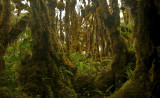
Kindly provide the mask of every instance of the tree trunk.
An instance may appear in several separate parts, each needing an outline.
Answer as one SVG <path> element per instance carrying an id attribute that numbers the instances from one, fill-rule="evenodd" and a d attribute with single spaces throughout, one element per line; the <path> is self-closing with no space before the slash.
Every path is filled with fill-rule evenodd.
<path id="1" fill-rule="evenodd" d="M 20 21 L 18 21 L 16 25 L 12 27 L 11 28 L 10 21 L 11 15 L 10 0 L 6 0 L 2 3 L 4 4 L 3 6 L 2 15 L 0 19 L 1 23 L 0 24 L 0 70 L 5 68 L 5 63 L 3 57 L 5 54 L 6 49 L 8 44 L 13 42 L 17 37 L 19 34 L 25 30 L 28 23 L 28 14 L 21 18 Z"/>
<path id="2" fill-rule="evenodd" d="M 106 28 L 107 28 L 107 32 L 109 37 L 109 40 L 112 52 L 112 56 L 111 69 L 107 71 L 112 71 L 108 73 L 111 73 L 112 77 L 109 77 L 114 79 L 111 79 L 106 78 L 106 80 L 102 81 L 107 85 L 107 80 L 113 80 L 111 85 L 108 85 L 108 87 L 106 87 L 106 89 L 113 85 L 115 86 L 115 90 L 116 89 L 120 88 L 125 80 L 123 76 L 125 74 L 128 61 L 129 57 L 128 50 L 125 44 L 120 35 L 120 18 L 119 13 L 118 0 L 112 0 L 112 9 L 109 9 L 109 7 L 106 1 L 107 0 L 101 0 L 100 3 L 100 7 L 96 9 L 97 15 L 100 14 L 99 18 L 103 20 Z M 104 74 L 109 72 L 106 71 Z M 112 13 L 109 11 L 112 10 Z M 101 84 L 103 84 L 102 82 Z M 103 75 L 102 76 L 103 78 Z"/>
<path id="3" fill-rule="evenodd" d="M 3 57 L 5 53 L 6 48 L 8 43 L 7 42 L 8 37 L 7 36 L 8 31 L 9 33 L 10 28 L 10 24 L 11 10 L 10 0 L 4 0 L 2 6 L 2 10 L 0 20 L 0 70 L 6 69 L 5 68 L 5 63 Z"/>
<path id="4" fill-rule="evenodd" d="M 62 46 L 64 43 L 64 35 L 62 31 L 63 30 L 62 23 L 62 10 L 60 10 L 60 38 Z"/>
<path id="5" fill-rule="evenodd" d="M 156 32 L 159 30 L 159 26 L 154 24 L 158 24 L 160 21 L 160 13 L 158 13 L 160 10 L 157 8 L 159 7 L 156 2 L 152 0 L 139 0 L 138 3 L 138 28 L 137 30 L 135 42 L 136 42 L 135 48 L 136 50 L 136 58 L 137 56 L 136 66 L 135 70 L 132 76 L 113 96 L 109 97 L 112 98 L 128 98 L 132 97 L 134 98 L 141 97 L 146 98 L 153 97 L 158 98 L 158 97 L 160 94 L 155 92 L 160 91 L 159 79 L 160 81 L 160 74 L 159 76 L 160 70 L 159 64 L 160 59 L 159 55 L 160 51 L 159 52 L 160 41 Z"/>
<path id="6" fill-rule="evenodd" d="M 56 54 L 58 46 L 57 47 L 58 43 L 52 41 L 55 41 L 52 36 L 53 32 L 54 32 L 51 26 L 51 21 L 49 17 L 49 13 L 47 5 L 45 0 L 31 0 L 30 3 L 30 8 L 31 22 L 32 20 L 31 27 L 32 32 L 31 36 L 34 43 L 32 43 L 32 49 L 31 47 L 32 55 L 30 56 L 26 56 L 24 60 L 21 62 L 21 66 L 19 68 L 19 81 L 20 85 L 24 87 L 23 91 L 27 92 L 26 93 L 35 97 L 39 96 L 43 98 L 52 98 L 56 97 L 57 98 L 61 98 L 73 96 L 75 97 L 76 95 L 73 89 L 72 88 L 70 79 L 67 74 L 60 73 L 60 67 L 63 66 L 64 68 L 64 61 L 63 57 L 60 57 L 60 59 L 58 59 L 58 55 Z M 63 76 L 67 77 L 65 78 L 61 77 Z"/>
<path id="7" fill-rule="evenodd" d="M 75 8 L 77 1 L 76 0 L 72 0 L 70 6 L 70 10 L 71 10 L 70 14 L 71 18 L 70 16 L 71 22 L 71 29 L 70 27 L 71 35 L 71 43 L 72 41 L 71 46 L 71 51 L 74 52 L 79 52 L 80 50 L 79 45 L 80 47 L 79 43 L 79 39 L 78 36 L 79 38 L 78 34 L 79 36 L 78 31 L 78 23 L 77 14 Z"/>
<path id="8" fill-rule="evenodd" d="M 71 41 L 70 36 L 71 38 L 70 31 L 70 27 L 69 14 L 69 10 L 70 12 L 69 8 L 70 10 L 69 5 L 70 7 L 69 3 L 70 5 L 70 0 L 66 0 L 66 5 L 65 12 L 66 10 L 65 17 L 65 25 L 66 39 L 66 44 L 67 52 L 69 52 L 70 48 L 70 39 Z"/>
<path id="9" fill-rule="evenodd" d="M 1 48 L 0 53 L 0 69 L 1 71 L 5 69 L 5 62 L 3 58 L 3 57 L 5 53 L 6 47 L 7 46 L 3 45 L 4 44 L 0 42 L 0 50 Z"/>
<path id="10" fill-rule="evenodd" d="M 90 48 L 89 46 L 90 49 L 89 50 L 93 57 L 94 49 L 94 42 L 95 44 L 94 39 L 94 27 L 95 29 L 94 22 L 94 16 L 96 15 L 93 14 L 91 22 L 92 26 L 91 28 L 92 28 L 90 32 L 91 32 L 90 37 Z"/>

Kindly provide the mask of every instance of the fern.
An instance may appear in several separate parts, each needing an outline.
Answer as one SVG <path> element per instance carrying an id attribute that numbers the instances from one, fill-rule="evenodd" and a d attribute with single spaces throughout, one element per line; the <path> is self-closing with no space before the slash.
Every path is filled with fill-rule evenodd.
<path id="1" fill-rule="evenodd" d="M 126 77 L 129 79 L 131 76 L 133 72 L 133 69 L 132 71 L 130 67 L 129 67 L 126 73 Z"/>
<path id="2" fill-rule="evenodd" d="M 92 75 L 92 76 L 96 75 L 97 72 L 102 71 L 107 67 L 105 66 L 100 66 L 101 64 L 101 62 L 97 61 L 95 61 L 91 58 L 89 58 L 87 52 L 84 56 L 84 54 L 76 53 L 69 53 L 69 58 L 75 66 L 77 70 L 80 74 L 81 75 L 85 75 L 83 74 L 88 75 Z M 109 62 L 109 59 L 108 60 Z"/>
<path id="3" fill-rule="evenodd" d="M 74 76 L 74 74 L 66 68 L 63 66 L 64 67 L 60 67 L 60 72 L 62 73 L 66 73 L 72 76 Z"/>
<path id="4" fill-rule="evenodd" d="M 106 90 L 105 94 L 109 93 L 110 95 L 111 93 L 111 91 L 110 90 L 115 86 L 113 85 L 111 86 Z"/>

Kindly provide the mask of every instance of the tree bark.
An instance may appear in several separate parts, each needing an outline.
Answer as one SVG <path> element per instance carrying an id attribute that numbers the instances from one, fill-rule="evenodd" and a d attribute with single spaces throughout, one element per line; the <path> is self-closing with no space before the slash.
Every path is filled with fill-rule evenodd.
<path id="1" fill-rule="evenodd" d="M 71 43 L 70 45 L 71 38 L 70 29 L 70 23 L 69 18 L 70 6 L 69 8 L 70 4 L 70 0 L 66 0 L 66 5 L 65 12 L 66 10 L 65 17 L 65 24 L 66 38 L 66 44 L 67 52 L 71 51 L 70 50 Z"/>
<path id="2" fill-rule="evenodd" d="M 64 43 L 64 35 L 62 31 L 63 30 L 62 23 L 62 10 L 60 10 L 60 38 L 62 46 Z"/>
<path id="3" fill-rule="evenodd" d="M 109 7 L 106 1 L 107 0 L 101 0 L 100 2 L 99 0 L 100 6 L 96 11 L 97 13 L 97 17 L 99 14 L 99 18 L 103 21 L 104 21 L 105 26 L 107 29 L 108 34 L 112 52 L 112 59 L 111 68 L 113 76 L 111 80 L 114 80 L 115 83 L 112 84 L 116 86 L 115 87 L 116 89 L 120 88 L 122 84 L 124 81 L 124 77 L 122 77 L 125 73 L 126 72 L 126 68 L 128 61 L 127 62 L 128 54 L 128 50 L 125 44 L 120 35 L 120 18 L 119 13 L 118 0 L 112 0 L 112 9 L 109 9 Z M 109 88 L 111 85 L 108 87 Z"/>
<path id="4" fill-rule="evenodd" d="M 58 43 L 54 42 L 55 40 L 52 36 L 53 32 L 54 32 L 52 28 L 51 21 L 49 17 L 49 12 L 48 7 L 45 0 L 30 0 L 30 15 L 31 15 L 30 19 L 32 22 L 30 26 L 31 28 L 32 33 L 31 35 L 32 39 L 34 42 L 31 48 L 32 54 L 31 56 L 26 56 L 24 60 L 21 62 L 21 66 L 19 68 L 19 81 L 20 85 L 24 87 L 23 91 L 24 91 L 29 95 L 31 95 L 35 97 L 38 95 L 43 98 L 52 98 L 56 97 L 57 98 L 61 98 L 73 96 L 75 97 L 76 95 L 71 85 L 71 81 L 68 75 L 60 73 L 60 67 L 65 66 L 63 56 L 59 58 L 57 57 L 60 56 L 56 54 L 57 50 L 58 47 L 59 49 Z M 63 76 L 67 77 L 65 78 L 61 77 Z"/>
<path id="5" fill-rule="evenodd" d="M 138 28 L 137 30 L 135 42 L 136 42 L 135 47 L 137 60 L 136 63 L 136 67 L 132 76 L 114 95 L 108 98 L 117 98 L 117 97 L 121 98 L 125 98 L 134 97 L 134 98 L 138 97 L 142 97 L 146 98 L 149 97 L 153 97 L 158 98 L 159 94 L 160 93 L 156 93 L 156 91 L 159 91 L 160 85 L 159 86 L 160 75 L 159 77 L 160 69 L 159 64 L 160 59 L 158 54 L 160 52 L 158 47 L 160 46 L 160 40 L 158 40 L 158 34 L 155 32 L 159 30 L 159 27 L 154 25 L 160 22 L 160 14 L 158 14 L 158 11 L 160 11 L 156 5 L 155 1 L 151 0 L 139 0 L 138 3 Z"/>
<path id="6" fill-rule="evenodd" d="M 7 40 L 7 33 L 8 33 L 10 28 L 10 24 L 11 10 L 10 0 L 4 0 L 2 6 L 3 6 L 1 14 L 2 14 L 0 18 L 0 49 L 1 47 L 0 52 L 0 70 L 3 70 L 5 67 L 5 63 L 3 57 L 5 53 L 5 50 L 7 46 L 6 40 L 7 42 L 6 38 Z"/>

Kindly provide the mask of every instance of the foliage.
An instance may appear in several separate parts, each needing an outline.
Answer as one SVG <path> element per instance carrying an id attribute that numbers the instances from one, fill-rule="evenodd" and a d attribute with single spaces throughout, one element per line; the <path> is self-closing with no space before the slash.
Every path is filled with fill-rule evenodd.
<path id="1" fill-rule="evenodd" d="M 17 51 L 18 49 L 17 53 L 21 58 L 22 59 L 27 55 L 31 55 L 31 45 L 36 43 L 34 41 L 33 42 L 30 36 L 31 35 L 31 31 L 29 30 L 27 30 L 23 32 L 19 35 L 19 40 L 18 38 L 19 41 L 17 43 Z"/>
<path id="2" fill-rule="evenodd" d="M 95 95 L 104 96 L 106 95 L 106 93 L 110 93 L 110 89 L 108 89 L 105 94 L 105 92 L 98 90 L 100 89 L 95 88 L 93 82 L 95 78 L 96 78 L 98 74 L 102 72 L 108 68 L 109 68 L 109 62 L 111 62 L 111 59 L 106 57 L 100 62 L 101 61 L 97 61 L 93 60 L 93 58 L 89 55 L 91 54 L 85 53 L 87 54 L 82 54 L 77 52 L 75 53 L 71 53 L 70 51 L 69 56 L 69 57 L 72 62 L 75 66 L 75 69 L 76 71 L 74 75 L 74 83 L 73 81 L 74 89 L 75 89 L 77 93 L 79 93 L 84 96 L 90 96 L 90 97 Z M 103 65 L 101 64 L 104 63 Z"/>
<path id="3" fill-rule="evenodd" d="M 127 72 L 126 70 L 125 75 L 122 76 L 125 77 L 128 79 L 131 77 L 133 72 L 134 68 L 131 68 L 135 66 L 133 64 L 135 63 L 130 62 L 128 65 Z"/>
<path id="4" fill-rule="evenodd" d="M 68 74 L 72 76 L 74 76 L 73 72 L 72 72 L 65 67 L 63 66 L 64 67 L 60 67 L 60 73 L 64 73 Z"/>
<path id="5" fill-rule="evenodd" d="M 127 46 L 129 51 L 133 51 L 133 42 L 131 41 L 132 39 L 132 35 L 133 37 L 132 33 L 133 29 L 132 31 L 133 27 L 133 23 L 127 23 L 129 24 L 121 23 L 121 35 L 125 42 Z"/>
<path id="6" fill-rule="evenodd" d="M 17 42 L 13 42 L 7 49 L 4 57 L 6 66 L 5 71 L 3 73 L 3 77 L 0 78 L 7 81 L 6 82 L 4 86 L 7 86 L 0 89 L 2 90 L 1 94 L 3 91 L 6 92 L 5 95 L 6 96 L 17 96 L 16 98 L 17 98 L 21 98 L 24 94 L 24 98 L 25 98 L 25 97 L 24 93 L 21 97 L 20 96 L 18 97 L 17 94 L 15 93 L 19 93 L 20 95 L 20 92 L 22 88 L 21 86 L 17 85 L 18 67 L 19 66 L 21 61 L 25 56 L 25 55 L 30 54 L 31 54 L 30 47 L 30 41 L 31 43 L 30 34 L 31 34 L 30 30 L 27 30 L 23 32 L 18 36 Z M 7 90 L 7 92 L 5 91 Z"/>
<path id="7" fill-rule="evenodd" d="M 126 76 L 128 79 L 132 76 L 133 71 L 130 67 L 127 69 Z"/>
<path id="8" fill-rule="evenodd" d="M 14 8 L 10 11 L 12 12 L 11 19 L 11 24 L 10 31 L 24 15 L 28 14 L 31 20 L 35 20 L 34 21 L 36 25 L 25 26 L 26 30 L 20 33 L 16 40 L 10 44 L 8 46 L 4 57 L 5 61 L 6 68 L 2 76 L 0 80 L 6 80 L 6 83 L 0 89 L 0 95 L 4 94 L 8 97 L 17 97 L 16 93 L 20 93 L 24 87 L 18 85 L 17 78 L 21 76 L 23 81 L 30 84 L 28 85 L 33 85 L 31 92 L 35 93 L 34 92 L 34 86 L 44 88 L 38 85 L 41 83 L 38 79 L 42 79 L 44 81 L 51 81 L 53 77 L 48 77 L 47 75 L 55 76 L 52 82 L 55 86 L 54 81 L 59 81 L 56 83 L 61 86 L 62 90 L 56 91 L 61 94 L 65 94 L 76 91 L 78 95 L 78 93 L 85 96 L 93 96 L 96 94 L 102 96 L 111 95 L 111 89 L 115 87 L 112 85 L 106 90 L 100 91 L 97 86 L 95 88 L 93 82 L 98 75 L 106 71 L 106 69 L 111 69 L 110 63 L 112 58 L 106 56 L 106 54 L 110 54 L 114 57 L 114 54 L 109 53 L 113 45 L 112 40 L 113 40 L 111 35 L 114 35 L 112 31 L 109 27 L 114 24 L 112 20 L 119 21 L 118 18 L 113 17 L 112 12 L 110 17 L 108 12 L 106 16 L 104 11 L 113 12 L 117 12 L 113 9 L 115 5 L 114 2 L 110 2 L 108 11 L 107 7 L 102 6 L 105 0 L 89 0 L 87 5 L 85 0 L 78 0 L 82 3 L 76 5 L 77 0 L 71 0 L 63 2 L 63 0 L 59 1 L 55 0 L 41 1 L 37 7 L 30 6 L 33 2 L 38 4 L 38 2 L 31 0 L 11 0 L 11 6 Z M 26 61 L 26 57 L 32 57 L 31 47 L 33 49 L 36 43 L 40 44 L 39 45 L 44 44 L 44 50 L 53 50 L 54 51 L 45 52 L 49 54 L 49 57 L 44 58 L 50 60 L 43 60 L 47 62 L 41 62 L 41 56 L 39 61 L 37 57 L 33 65 L 29 62 Z M 133 26 L 132 21 L 127 24 L 122 22 L 120 35 L 123 40 L 127 46 L 128 50 L 133 51 L 133 45 L 130 38 L 132 32 Z M 68 54 L 66 57 L 68 56 L 67 60 L 70 59 L 74 66 L 72 71 L 68 66 L 63 66 L 63 64 L 61 56 L 65 55 Z M 61 44 L 59 36 L 58 37 L 60 23 L 58 22 L 62 22 L 62 27 L 65 39 L 64 44 Z M 128 66 L 129 66 L 125 73 L 125 76 L 128 80 L 132 75 L 133 69 L 130 67 L 134 64 L 129 62 Z M 64 9 L 68 16 L 64 19 L 62 14 L 62 21 L 57 17 L 61 13 L 55 12 L 54 14 L 55 10 L 62 12 Z M 54 96 L 53 91 L 52 93 L 53 88 L 47 85 L 48 95 Z M 21 62 L 23 69 L 21 75 L 17 75 L 18 73 L 18 68 Z M 48 46 L 46 39 L 53 42 L 54 48 L 52 49 L 52 46 Z M 31 37 L 31 33 L 30 27 L 33 31 L 38 33 L 36 34 L 32 34 L 34 36 Z M 31 39 L 40 36 L 39 43 L 37 42 L 38 41 Z M 31 77 L 25 81 L 26 77 L 22 75 L 26 74 Z M 38 75 L 44 74 L 44 73 L 48 74 L 39 78 Z M 103 79 L 107 81 L 107 78 L 105 78 L 108 74 L 104 74 Z M 118 54 L 120 49 L 115 48 Z M 66 51 L 67 44 L 70 49 Z M 24 4 L 20 1 L 29 2 Z M 72 88 L 72 81 L 73 83 L 74 89 L 69 89 Z M 42 7 L 38 10 L 35 9 L 41 6 Z M 106 8 L 106 9 L 99 10 L 99 8 Z M 51 65 L 49 61 L 54 61 Z M 27 13 L 20 12 L 25 10 Z M 89 52 L 84 54 L 80 52 Z M 39 83 L 33 83 L 38 80 Z M 24 93 L 20 96 L 26 96 Z M 37 95 L 36 97 L 41 97 L 41 95 Z M 78 7 L 78 11 L 74 8 Z M 23 62 L 27 66 L 23 66 Z M 67 8 L 67 3 L 68 1 L 68 11 Z M 53 24 L 51 29 L 50 25 Z M 0 0 L 0 4 L 3 0 Z M 55 16 L 58 15 L 55 20 Z M 105 18 L 103 19 L 97 19 L 99 18 Z M 67 23 L 63 22 L 67 20 Z M 99 59 L 101 61 L 95 61 Z M 108 20 L 111 22 L 109 24 Z M 43 65 L 43 67 L 38 65 Z M 54 70 L 52 74 L 52 69 Z M 99 81 L 99 83 L 104 84 Z M 115 29 L 120 27 L 116 27 Z M 58 76 L 60 74 L 60 78 Z M 1 8 L 0 13 L 1 15 Z M 67 40 L 68 38 L 68 44 Z M 1 45 L 1 39 L 0 42 Z"/>
<path id="9" fill-rule="evenodd" d="M 124 24 L 126 23 L 121 23 L 121 35 L 124 37 L 129 37 L 133 27 L 133 24 L 132 23 Z"/>
<path id="10" fill-rule="evenodd" d="M 92 57 L 90 57 L 90 54 L 87 54 L 83 55 L 85 54 L 81 54 L 77 52 L 75 53 L 70 53 L 69 56 L 70 59 L 75 66 L 78 72 L 82 75 L 87 75 L 85 74 L 90 75 L 94 75 L 98 72 L 100 72 L 104 71 L 104 69 L 108 66 L 101 66 L 101 62 L 97 61 L 94 61 Z"/>

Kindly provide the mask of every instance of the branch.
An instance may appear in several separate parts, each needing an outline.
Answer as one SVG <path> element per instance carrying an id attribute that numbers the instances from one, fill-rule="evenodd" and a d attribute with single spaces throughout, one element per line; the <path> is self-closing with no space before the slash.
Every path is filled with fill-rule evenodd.
<path id="1" fill-rule="evenodd" d="M 112 14 L 110 10 L 109 6 L 106 0 L 99 0 L 99 4 L 100 4 L 98 8 L 96 9 L 96 13 L 97 19 L 98 17 L 101 21 L 105 21 L 104 22 L 107 27 L 110 27 L 111 22 L 112 24 L 111 17 L 112 19 Z"/>
<path id="2" fill-rule="evenodd" d="M 7 39 L 8 43 L 9 43 L 16 39 L 18 35 L 24 31 L 25 29 L 26 31 L 26 28 L 29 22 L 29 14 L 28 14 L 23 17 L 21 19 L 12 29 L 8 34 L 8 41 Z"/>

